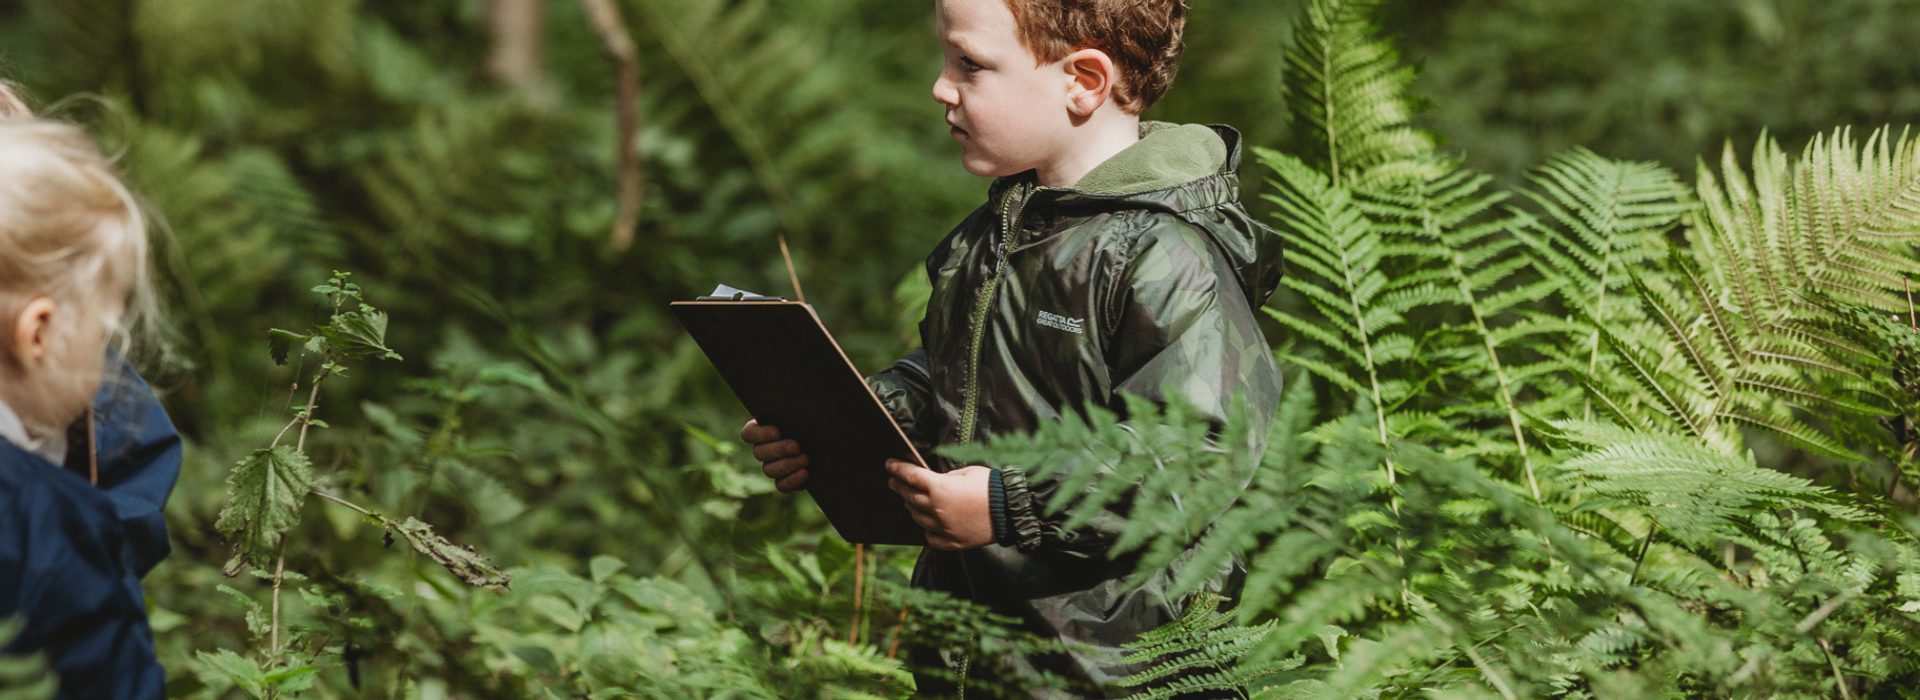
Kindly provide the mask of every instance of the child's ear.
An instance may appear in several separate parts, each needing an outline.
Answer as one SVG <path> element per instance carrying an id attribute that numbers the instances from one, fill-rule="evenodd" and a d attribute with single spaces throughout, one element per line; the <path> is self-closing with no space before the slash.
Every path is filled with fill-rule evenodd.
<path id="1" fill-rule="evenodd" d="M 1105 52 L 1090 48 L 1076 51 L 1070 54 L 1061 62 L 1070 79 L 1067 98 L 1069 112 L 1080 118 L 1090 117 L 1108 101 L 1118 76 L 1114 62 Z"/>
<path id="2" fill-rule="evenodd" d="M 37 297 L 28 302 L 12 325 L 11 337 L 5 339 L 12 342 L 14 352 L 10 354 L 24 366 L 29 367 L 45 362 L 49 351 L 49 338 L 57 305 L 50 297 Z"/>

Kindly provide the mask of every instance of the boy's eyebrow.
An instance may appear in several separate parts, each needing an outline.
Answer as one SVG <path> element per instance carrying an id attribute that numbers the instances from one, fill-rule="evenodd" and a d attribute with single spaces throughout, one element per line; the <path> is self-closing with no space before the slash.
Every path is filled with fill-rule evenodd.
<path id="1" fill-rule="evenodd" d="M 964 36 L 949 34 L 944 38 L 947 43 L 953 46 L 962 53 L 970 55 L 976 53 L 973 46 L 969 44 Z"/>

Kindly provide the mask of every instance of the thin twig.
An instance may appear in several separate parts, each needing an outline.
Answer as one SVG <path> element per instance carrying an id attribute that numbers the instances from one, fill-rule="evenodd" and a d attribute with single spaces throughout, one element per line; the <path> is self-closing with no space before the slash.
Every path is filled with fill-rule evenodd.
<path id="1" fill-rule="evenodd" d="M 891 660 L 895 658 L 898 650 L 900 639 L 908 613 L 908 605 L 903 602 L 901 607 L 900 612 L 896 626 L 893 632 L 886 658 Z"/>
<path id="2" fill-rule="evenodd" d="M 1857 591 L 1847 591 L 1833 598 L 1809 615 L 1796 625 L 1795 634 L 1806 634 L 1853 597 L 1857 595 Z"/>
<path id="3" fill-rule="evenodd" d="M 1915 308 L 1910 281 L 1903 277 L 1903 285 L 1906 291 L 1906 296 L 1909 307 L 1909 312 L 1910 328 L 1914 330 L 1920 331 L 1920 320 L 1916 320 Z"/>
<path id="4" fill-rule="evenodd" d="M 618 121 L 619 193 L 617 214 L 609 242 L 613 250 L 625 250 L 631 246 L 640 211 L 644 183 L 639 138 L 641 117 L 639 100 L 640 80 L 637 51 L 625 24 L 612 0 L 583 0 L 588 15 L 601 40 L 603 49 L 614 64 L 618 76 L 617 117 Z"/>
<path id="5" fill-rule="evenodd" d="M 848 642 L 850 646 L 857 645 L 863 593 L 865 551 L 864 544 L 856 544 L 856 574 L 853 597 L 853 612 L 851 618 Z"/>
<path id="6" fill-rule="evenodd" d="M 1637 579 L 1637 574 L 1641 567 L 1650 548 L 1651 542 L 1657 532 L 1658 528 L 1657 523 L 1653 523 L 1650 527 L 1649 532 L 1635 560 L 1635 566 L 1629 578 L 1628 585 L 1632 585 Z"/>
<path id="7" fill-rule="evenodd" d="M 804 292 L 798 279 L 795 267 L 784 234 L 782 233 L 777 235 L 778 240 L 785 263 L 797 300 L 805 304 Z"/>

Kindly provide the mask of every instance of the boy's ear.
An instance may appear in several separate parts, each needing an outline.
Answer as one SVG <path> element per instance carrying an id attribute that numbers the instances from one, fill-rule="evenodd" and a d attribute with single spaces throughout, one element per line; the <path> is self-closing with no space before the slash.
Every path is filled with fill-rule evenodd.
<path id="1" fill-rule="evenodd" d="M 1091 116 L 1110 99 L 1113 88 L 1118 78 L 1117 68 L 1112 59 L 1103 51 L 1089 48 L 1075 51 L 1063 59 L 1062 64 L 1070 79 L 1067 96 L 1069 112 L 1079 118 L 1086 118 Z"/>

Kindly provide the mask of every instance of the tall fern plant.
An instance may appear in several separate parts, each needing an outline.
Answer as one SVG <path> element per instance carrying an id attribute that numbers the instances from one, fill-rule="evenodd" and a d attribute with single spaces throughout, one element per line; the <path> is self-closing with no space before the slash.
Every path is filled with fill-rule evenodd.
<path id="1" fill-rule="evenodd" d="M 1850 341 L 1810 323 L 1829 314 L 1818 302 L 1818 296 L 1890 311 L 1906 308 L 1903 290 L 1920 268 L 1910 252 L 1911 241 L 1920 236 L 1920 162 L 1915 139 L 1880 130 L 1860 147 L 1843 131 L 1810 142 L 1798 162 L 1792 162 L 1771 138 L 1761 137 L 1748 175 L 1729 146 L 1719 175 L 1702 166 L 1698 193 L 1702 204 L 1687 255 L 1675 255 L 1671 266 L 1679 275 L 1672 290 L 1636 277 L 1632 286 L 1661 335 L 1637 337 L 1604 331 L 1601 336 L 1620 353 L 1624 368 L 1639 386 L 1632 392 L 1595 392 L 1618 419 L 1638 427 L 1678 430 L 1730 451 L 1739 448 L 1735 427 L 1761 428 L 1813 453 L 1848 461 L 1864 460 L 1825 429 L 1808 422 L 1809 411 L 1879 415 L 1885 402 L 1849 363 L 1834 356 L 1860 352 Z"/>
<path id="2" fill-rule="evenodd" d="M 1509 195 L 1489 188 L 1491 180 L 1439 155 L 1434 137 L 1408 124 L 1422 105 L 1405 93 L 1416 76 L 1374 24 L 1377 1 L 1323 0 L 1307 4 L 1288 64 L 1297 76 L 1288 102 L 1304 149 L 1299 156 L 1259 150 L 1260 161 L 1273 172 L 1277 223 L 1290 240 L 1294 273 L 1282 282 L 1314 312 L 1268 311 L 1301 341 L 1286 358 L 1370 407 L 1379 441 L 1423 431 L 1445 436 L 1452 452 L 1510 458 L 1535 501 L 1542 498 L 1520 403 L 1528 385 L 1544 373 L 1540 353 L 1519 352 L 1553 327 L 1529 311 L 1562 283 L 1557 279 L 1525 273 L 1532 261 L 1511 234 L 1518 220 L 1498 207 Z M 1445 400 L 1449 384 L 1486 388 L 1501 397 L 1495 407 Z M 1397 475 L 1391 459 L 1385 464 L 1390 483 Z"/>

